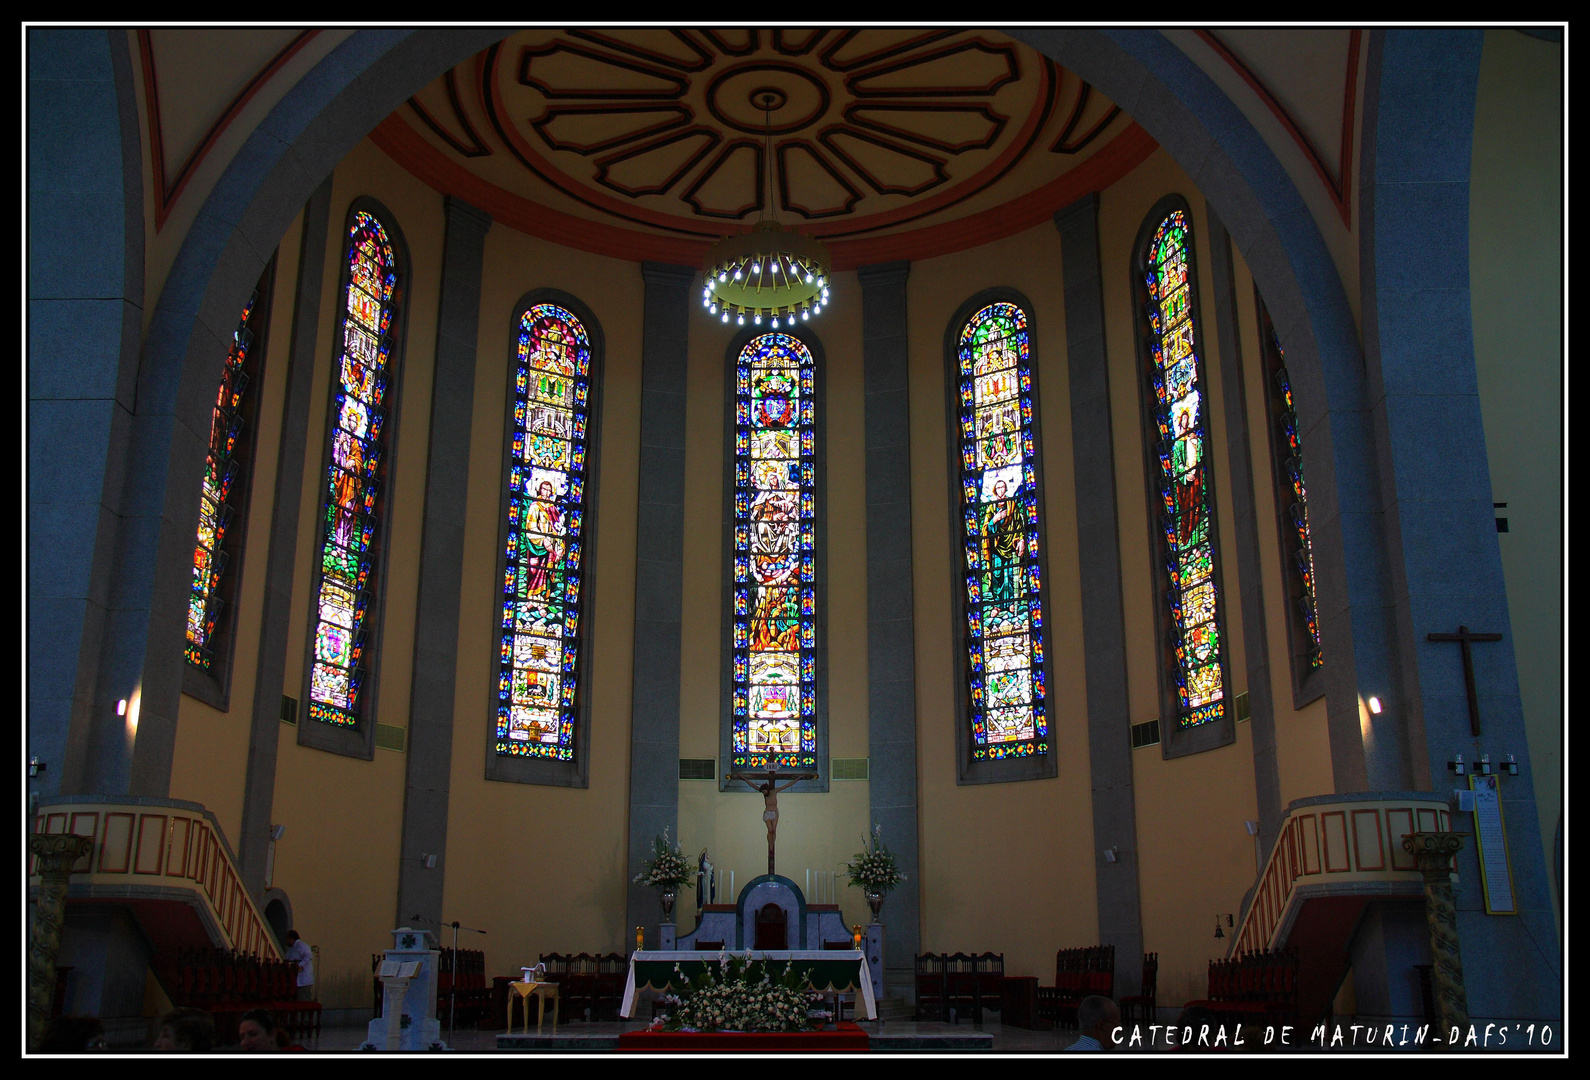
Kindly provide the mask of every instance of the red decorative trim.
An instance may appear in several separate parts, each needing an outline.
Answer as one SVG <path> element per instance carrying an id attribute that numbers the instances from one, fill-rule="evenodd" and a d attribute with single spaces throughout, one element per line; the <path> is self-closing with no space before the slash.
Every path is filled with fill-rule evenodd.
<path id="1" fill-rule="evenodd" d="M 1351 869 L 1351 846 L 1352 840 L 1348 833 L 1345 810 L 1321 813 L 1322 849 L 1322 856 L 1325 872 L 1345 872 Z M 1343 862 L 1338 866 L 1334 861 L 1331 840 L 1331 819 L 1337 819 L 1336 823 L 1340 827 L 1342 849 L 1340 853 Z"/>
<path id="2" fill-rule="evenodd" d="M 1404 809 L 1388 809 L 1386 817 L 1390 841 L 1390 850 L 1393 869 L 1402 870 L 1416 869 L 1417 863 L 1415 856 L 1402 848 L 1402 838 L 1415 831 L 1413 808 Z"/>
<path id="3" fill-rule="evenodd" d="M 158 86 L 149 29 L 138 29 L 145 93 L 145 106 L 149 131 L 154 190 L 155 227 L 158 232 L 169 217 L 171 209 L 198 167 L 222 134 L 258 90 L 320 30 L 312 29 L 300 32 L 248 82 L 212 125 L 173 177 L 167 176 L 160 119 Z"/>
<path id="4" fill-rule="evenodd" d="M 179 877 L 187 877 L 187 866 L 190 848 L 191 819 L 183 817 L 174 816 L 171 823 L 169 852 L 167 860 L 166 876 Z M 180 849 L 178 838 L 179 827 L 181 832 Z"/>
<path id="5" fill-rule="evenodd" d="M 1086 133 L 1073 143 L 1067 143 L 1082 115 L 1093 89 L 1084 80 L 1080 85 L 1078 97 L 1071 114 L 1051 147 L 1051 152 L 1070 154 L 1075 154 L 1091 143 L 1122 111 L 1119 105 L 1115 105 Z"/>
<path id="6" fill-rule="evenodd" d="M 1230 66 L 1238 73 L 1278 120 L 1302 150 L 1325 187 L 1342 218 L 1345 227 L 1351 227 L 1350 207 L 1351 203 L 1352 153 L 1356 99 L 1356 88 L 1362 31 L 1354 28 L 1350 33 L 1348 48 L 1349 55 L 1345 83 L 1339 177 L 1332 177 L 1318 151 L 1271 92 L 1243 62 L 1210 31 L 1201 29 L 1193 31 Z"/>
<path id="7" fill-rule="evenodd" d="M 705 239 L 668 236 L 617 226 L 546 207 L 482 179 L 436 149 L 395 113 L 371 131 L 371 141 L 401 166 L 440 193 L 455 195 L 488 213 L 504 226 L 572 248 L 628 261 L 652 260 L 699 267 L 708 249 L 722 234 L 748 231 L 736 225 Z M 897 259 L 921 260 L 977 246 L 1021 232 L 1047 220 L 1055 211 L 1088 193 L 1103 190 L 1140 165 L 1157 149 L 1157 143 L 1134 122 L 1088 159 L 1054 181 L 1004 205 L 954 221 L 907 232 L 830 243 L 835 272 Z M 803 226 L 801 232 L 818 236 L 822 226 Z"/>
<path id="8" fill-rule="evenodd" d="M 98 868 L 100 872 L 125 873 L 129 871 L 133 845 L 136 814 L 114 812 L 105 814 L 105 820 Z M 117 835 L 125 829 L 125 836 Z"/>
<path id="9" fill-rule="evenodd" d="M 1385 836 L 1378 809 L 1363 810 L 1352 811 L 1352 841 L 1358 871 L 1385 871 Z M 1370 816 L 1374 823 L 1373 827 L 1376 842 L 1373 865 L 1369 862 L 1366 850 L 1367 846 L 1361 843 L 1361 830 L 1360 819 L 1366 815 Z"/>
<path id="10" fill-rule="evenodd" d="M 159 875 L 163 869 L 168 819 L 166 815 L 144 814 L 139 817 L 137 843 L 133 860 L 133 872 L 138 874 Z M 152 851 L 153 869 L 146 869 L 146 846 Z"/>

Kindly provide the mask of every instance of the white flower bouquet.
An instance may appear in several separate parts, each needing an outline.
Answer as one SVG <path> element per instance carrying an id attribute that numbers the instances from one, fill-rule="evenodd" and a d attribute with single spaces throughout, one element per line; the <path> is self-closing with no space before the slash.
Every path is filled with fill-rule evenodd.
<path id="1" fill-rule="evenodd" d="M 808 1012 L 812 996 L 806 989 L 809 972 L 795 970 L 791 961 L 785 961 L 781 972 L 769 961 L 750 962 L 748 955 L 721 954 L 715 970 L 709 963 L 701 975 L 682 983 L 679 994 L 664 995 L 662 1003 L 677 1006 L 673 1011 L 660 1017 L 654 1027 L 667 1031 L 795 1032 L 809 1030 L 813 1024 Z"/>
<path id="2" fill-rule="evenodd" d="M 906 880 L 905 875 L 899 870 L 895 855 L 886 848 L 881 838 L 881 825 L 875 825 L 870 842 L 863 839 L 867 846 L 846 864 L 849 885 L 880 894 L 885 893 Z"/>
<path id="3" fill-rule="evenodd" d="M 643 870 L 632 879 L 634 883 L 654 886 L 665 892 L 676 891 L 681 887 L 692 888 L 695 870 L 687 862 L 682 850 L 677 843 L 670 845 L 666 827 L 664 833 L 653 840 L 654 857 L 645 863 Z"/>

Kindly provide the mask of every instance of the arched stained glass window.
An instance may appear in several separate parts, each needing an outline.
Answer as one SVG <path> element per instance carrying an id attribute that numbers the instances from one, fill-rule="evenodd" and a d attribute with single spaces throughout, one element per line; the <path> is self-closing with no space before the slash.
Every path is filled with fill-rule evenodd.
<path id="1" fill-rule="evenodd" d="M 805 343 L 790 334 L 768 333 L 753 337 L 739 352 L 734 369 L 734 428 L 731 731 L 731 763 L 734 768 L 760 767 L 819 768 L 818 631 L 816 492 L 817 427 L 814 358 Z"/>
<path id="2" fill-rule="evenodd" d="M 1153 471 L 1157 477 L 1158 543 L 1163 564 L 1170 654 L 1166 658 L 1175 686 L 1176 729 L 1188 729 L 1222 719 L 1227 714 L 1222 625 L 1208 460 L 1208 395 L 1197 322 L 1189 216 L 1183 207 L 1164 213 L 1141 253 L 1139 265 L 1145 290 L 1144 316 L 1147 329 Z"/>
<path id="3" fill-rule="evenodd" d="M 371 212 L 354 212 L 347 237 L 347 267 L 335 378 L 330 405 L 330 445 L 320 523 L 319 572 L 314 598 L 308 714 L 312 720 L 349 728 L 359 721 L 362 683 L 367 657 L 367 624 L 378 565 L 375 547 L 388 411 L 389 363 L 397 270 L 395 253 L 386 228 Z"/>
<path id="4" fill-rule="evenodd" d="M 1261 342 L 1268 378 L 1267 393 L 1272 421 L 1270 433 L 1281 527 L 1284 572 L 1289 583 L 1288 594 L 1292 602 L 1289 620 L 1292 632 L 1296 686 L 1299 691 L 1304 678 L 1324 665 L 1316 601 L 1314 559 L 1310 535 L 1303 455 L 1291 385 L 1284 354 L 1262 298 L 1258 302 Z"/>
<path id="5" fill-rule="evenodd" d="M 570 310 L 551 302 L 527 306 L 519 320 L 515 359 L 510 368 L 512 413 L 502 605 L 495 753 L 502 755 L 570 761 L 574 756 L 579 700 L 581 591 L 584 574 L 586 462 L 589 448 L 591 347 L 586 327 Z"/>
<path id="6" fill-rule="evenodd" d="M 960 329 L 956 351 L 958 382 L 962 560 L 966 633 L 966 692 L 972 762 L 1047 755 L 1050 751 L 1048 699 L 1044 665 L 1045 625 L 1040 559 L 1042 522 L 1034 432 L 1034 398 L 1027 316 L 1015 303 L 995 302 L 977 309 Z"/>
<path id="7" fill-rule="evenodd" d="M 200 497 L 200 512 L 188 609 L 185 656 L 188 663 L 208 672 L 217 666 L 214 651 L 216 625 L 223 606 L 221 585 L 229 554 L 227 536 L 234 519 L 234 489 L 240 486 L 242 468 L 240 449 L 245 427 L 244 397 L 255 367 L 253 354 L 254 314 L 261 295 L 256 289 L 244 307 L 230 347 L 212 413 L 210 439 Z"/>

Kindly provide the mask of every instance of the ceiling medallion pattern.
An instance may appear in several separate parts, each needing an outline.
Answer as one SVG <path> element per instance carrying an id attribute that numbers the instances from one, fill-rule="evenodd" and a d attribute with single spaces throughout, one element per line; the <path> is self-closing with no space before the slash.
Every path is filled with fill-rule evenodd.
<path id="1" fill-rule="evenodd" d="M 444 76 L 410 101 L 412 111 L 450 156 L 510 190 L 512 162 L 599 217 L 688 237 L 711 238 L 745 230 L 755 218 L 775 212 L 810 235 L 839 239 L 982 208 L 991 187 L 1009 199 L 1001 182 L 1034 157 L 1066 162 L 1115 124 L 1120 111 L 1036 52 L 986 31 L 956 29 L 542 29 L 519 32 Z M 763 179 L 772 168 L 772 207 Z"/>

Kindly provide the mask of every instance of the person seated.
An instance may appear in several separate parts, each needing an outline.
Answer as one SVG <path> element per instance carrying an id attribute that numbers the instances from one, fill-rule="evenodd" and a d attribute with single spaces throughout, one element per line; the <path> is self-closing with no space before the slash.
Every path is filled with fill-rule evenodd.
<path id="1" fill-rule="evenodd" d="M 1090 995 L 1082 999 L 1077 1008 L 1077 1021 L 1080 1034 L 1074 1043 L 1065 1049 L 1069 1051 L 1103 1051 L 1113 1049 L 1114 1045 L 1113 1030 L 1120 1025 L 1120 1015 L 1118 1007 L 1112 999 L 1098 995 Z"/>
<path id="2" fill-rule="evenodd" d="M 279 1051 L 275 1036 L 276 1028 L 274 1019 L 268 1009 L 254 1009 L 244 1013 L 239 1024 L 239 1050 L 248 1053 L 270 1053 Z"/>
<path id="3" fill-rule="evenodd" d="M 169 1053 L 208 1052 L 214 1047 L 215 1025 L 212 1015 L 203 1009 L 188 1007 L 178 1007 L 162 1016 L 160 1033 L 153 1046 L 154 1051 Z"/>

